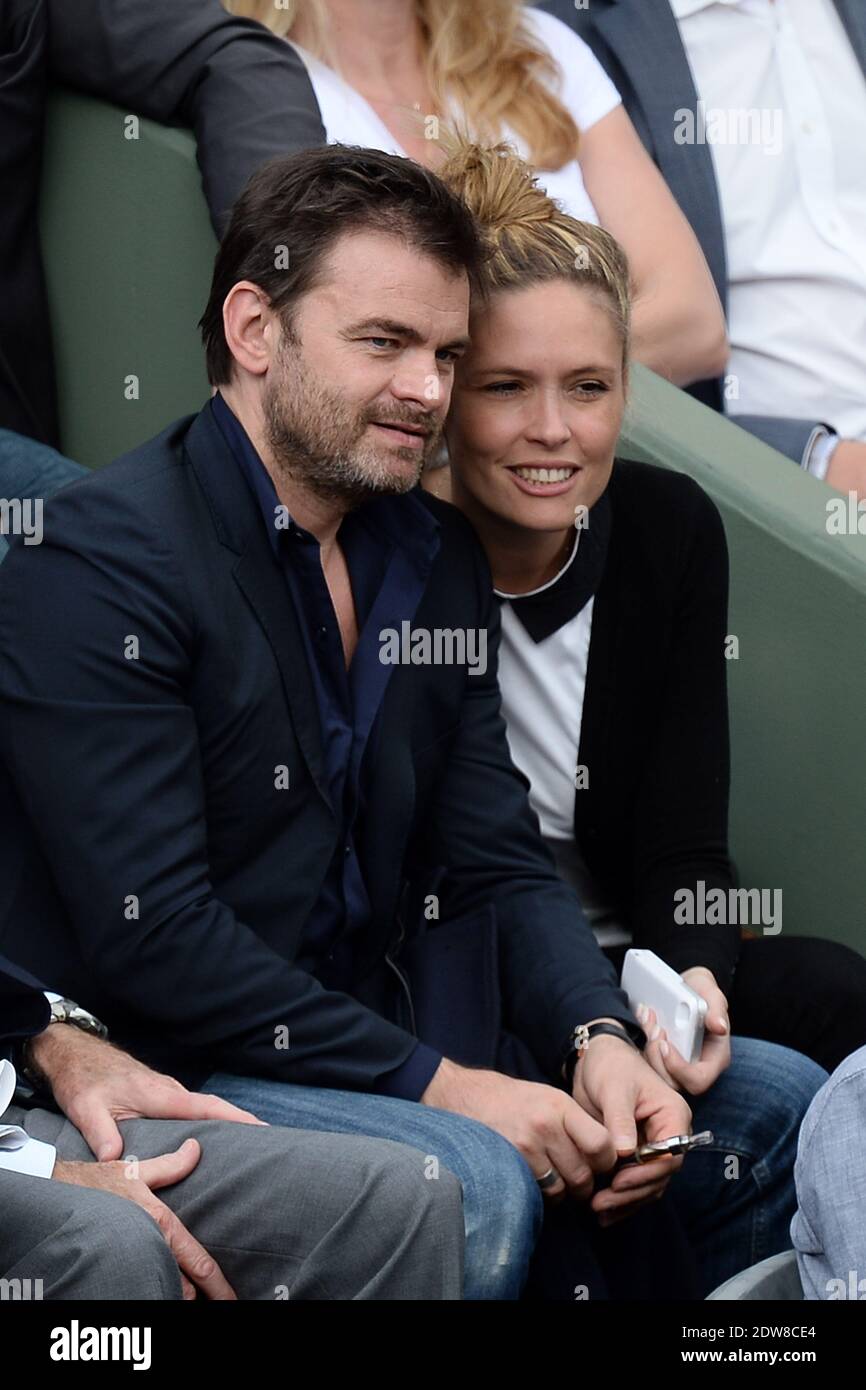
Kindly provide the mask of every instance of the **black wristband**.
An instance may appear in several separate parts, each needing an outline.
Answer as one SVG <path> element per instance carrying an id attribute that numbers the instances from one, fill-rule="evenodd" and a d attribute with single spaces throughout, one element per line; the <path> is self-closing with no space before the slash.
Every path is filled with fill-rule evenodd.
<path id="1" fill-rule="evenodd" d="M 606 1034 L 619 1038 L 640 1052 L 640 1045 L 624 1023 L 599 1022 L 588 1025 L 580 1025 L 575 1028 L 570 1036 L 562 1068 L 562 1077 L 570 1093 L 572 1089 L 574 1074 L 579 1057 L 593 1037 Z"/>

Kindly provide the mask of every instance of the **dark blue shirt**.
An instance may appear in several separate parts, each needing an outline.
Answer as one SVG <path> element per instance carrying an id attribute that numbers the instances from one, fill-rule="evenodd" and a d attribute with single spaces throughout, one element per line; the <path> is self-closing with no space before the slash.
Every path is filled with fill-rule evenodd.
<path id="1" fill-rule="evenodd" d="M 329 799 L 340 828 L 336 850 L 317 901 L 304 930 L 296 963 L 319 979 L 325 987 L 351 993 L 355 947 L 371 923 L 371 907 L 354 841 L 366 798 L 362 762 L 365 751 L 378 733 L 382 703 L 393 666 L 380 660 L 380 631 L 411 620 L 423 595 L 438 545 L 438 523 L 417 498 L 382 496 L 345 515 L 337 535 L 349 572 L 359 631 L 358 643 L 347 671 L 338 622 L 322 568 L 317 537 L 295 524 L 280 503 L 274 484 L 243 427 L 219 393 L 210 402 L 215 418 L 260 506 L 272 550 L 284 576 L 299 621 L 319 711 L 324 767 Z M 418 1100 L 442 1059 L 440 1054 L 420 1042 L 402 1065 L 379 1079 L 379 1093 Z"/>

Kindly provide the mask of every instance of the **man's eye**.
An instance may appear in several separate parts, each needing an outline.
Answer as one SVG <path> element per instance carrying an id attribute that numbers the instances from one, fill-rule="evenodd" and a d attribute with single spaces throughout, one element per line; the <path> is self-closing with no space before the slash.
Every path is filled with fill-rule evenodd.
<path id="1" fill-rule="evenodd" d="M 453 363 L 457 361 L 459 357 L 459 353 L 451 349 L 442 349 L 437 351 L 436 355 L 438 359 L 445 361 L 449 363 Z"/>
<path id="2" fill-rule="evenodd" d="M 368 337 L 365 341 L 374 345 L 379 345 L 392 346 L 396 345 L 396 339 L 385 337 Z"/>

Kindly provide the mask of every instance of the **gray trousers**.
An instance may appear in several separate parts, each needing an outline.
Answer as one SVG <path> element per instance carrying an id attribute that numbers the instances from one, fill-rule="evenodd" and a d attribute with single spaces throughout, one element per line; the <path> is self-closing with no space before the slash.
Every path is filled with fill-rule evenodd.
<path id="1" fill-rule="evenodd" d="M 183 1181 L 155 1193 L 217 1260 L 238 1298 L 260 1300 L 452 1300 L 461 1298 L 463 1267 L 462 1191 L 458 1180 L 445 1169 L 437 1179 L 427 1178 L 422 1152 L 399 1143 L 352 1136 L 220 1122 L 137 1119 L 120 1122 L 125 1157 L 150 1158 L 176 1149 L 186 1137 L 196 1137 L 203 1151 L 198 1165 Z M 63 1300 L 180 1299 L 181 1287 L 177 1266 L 154 1220 L 133 1202 L 113 1194 L 0 1170 L 0 1279 L 0 1298 L 22 1296 L 14 1280 L 42 1280 L 42 1298 Z M 80 1133 L 62 1115 L 12 1107 L 2 1117 L 3 1123 L 20 1124 L 33 1136 L 55 1145 L 60 1160 L 94 1161 Z"/>

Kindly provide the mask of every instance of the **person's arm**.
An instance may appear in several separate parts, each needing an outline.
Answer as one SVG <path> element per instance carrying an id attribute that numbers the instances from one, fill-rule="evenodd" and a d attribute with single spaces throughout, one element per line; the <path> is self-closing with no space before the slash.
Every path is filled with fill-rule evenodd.
<path id="1" fill-rule="evenodd" d="M 822 422 L 780 417 L 729 414 L 727 418 L 791 459 L 803 468 L 840 492 L 854 491 L 861 497 L 866 497 L 866 442 L 839 438 Z"/>
<path id="2" fill-rule="evenodd" d="M 49 65 L 52 79 L 90 93 L 131 112 L 162 122 L 187 126 L 194 129 L 205 193 L 215 228 L 219 236 L 230 209 L 250 175 L 269 157 L 325 143 L 324 129 L 306 69 L 291 46 L 257 23 L 228 14 L 218 0 L 49 0 Z"/>
<path id="3" fill-rule="evenodd" d="M 45 1029 L 49 1021 L 50 1007 L 42 984 L 27 971 L 10 961 L 5 956 L 0 956 L 0 1058 L 9 1058 L 14 1047 L 24 1039 L 32 1037 Z"/>
<path id="4" fill-rule="evenodd" d="M 674 614 L 668 641 L 667 676 L 659 702 L 659 718 L 642 773 L 634 811 L 635 839 L 631 920 L 635 946 L 651 949 L 680 973 L 700 965 L 711 971 L 720 989 L 727 995 L 740 950 L 739 927 L 675 920 L 688 917 L 688 900 L 675 896 L 684 889 L 698 901 L 697 881 L 704 881 L 707 893 L 719 887 L 726 895 L 733 882 L 728 843 L 729 745 L 725 645 L 727 622 L 728 562 L 724 529 L 716 507 L 695 483 L 682 479 L 678 504 L 689 523 L 679 529 L 680 545 L 670 547 L 669 563 L 675 568 Z"/>
<path id="5" fill-rule="evenodd" d="M 728 344 L 723 311 L 710 272 L 695 235 L 641 141 L 622 105 L 618 107 L 582 133 L 579 157 L 586 187 L 602 224 L 626 249 L 634 288 L 632 357 L 680 386 L 724 373 L 728 357 Z"/>
<path id="6" fill-rule="evenodd" d="M 308 1084 L 370 1090 L 411 1056 L 417 1040 L 343 993 L 329 991 L 266 944 L 214 891 L 209 871 L 205 798 L 195 713 L 187 698 L 198 628 L 177 562 L 134 489 L 100 477 L 76 484 L 47 501 L 41 546 L 13 545 L 4 563 L 0 597 L 0 749 L 45 855 L 94 986 L 93 1000 L 108 997 L 183 1049 L 201 1050 L 230 1070 Z M 125 656 L 129 634 L 139 639 L 138 659 Z"/>
<path id="7" fill-rule="evenodd" d="M 487 563 L 473 532 L 462 518 L 456 518 L 474 555 L 476 594 L 475 622 L 487 630 L 487 672 L 468 677 L 459 726 L 451 746 L 442 752 L 442 766 L 425 826 L 422 852 L 428 864 L 446 867 L 440 911 L 443 920 L 454 920 L 492 904 L 497 912 L 503 1001 L 509 1028 L 525 1042 L 552 1081 L 559 1081 L 562 1051 L 575 1025 L 608 1015 L 634 1027 L 635 1022 L 613 973 L 584 917 L 576 893 L 560 879 L 542 839 L 527 796 L 528 782 L 512 763 L 508 749 L 497 678 L 500 619 Z"/>

